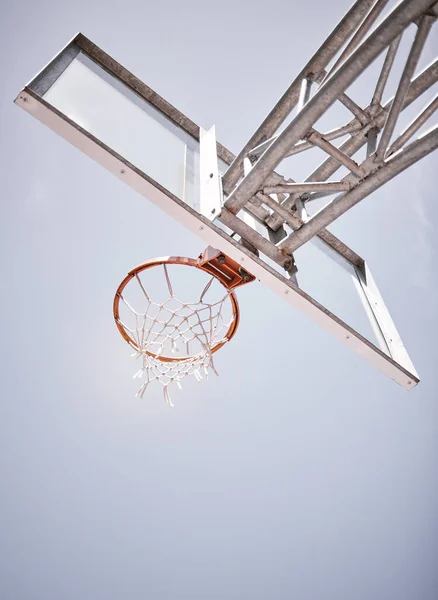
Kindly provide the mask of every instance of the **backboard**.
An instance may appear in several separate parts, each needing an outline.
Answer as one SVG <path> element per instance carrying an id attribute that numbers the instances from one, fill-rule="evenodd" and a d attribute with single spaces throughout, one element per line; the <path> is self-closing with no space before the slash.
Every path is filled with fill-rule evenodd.
<path id="1" fill-rule="evenodd" d="M 287 181 L 278 174 L 273 190 L 265 189 L 261 197 L 256 194 L 249 205 L 239 205 L 239 195 L 229 195 L 231 203 L 226 200 L 221 186 L 222 178 L 236 157 L 216 140 L 214 128 L 203 130 L 83 35 L 79 33 L 18 95 L 15 102 L 24 109 L 188 228 L 201 239 L 200 250 L 209 245 L 225 253 L 291 305 L 305 314 L 406 389 L 412 389 L 420 380 L 378 290 L 368 266 L 362 258 L 326 229 L 321 228 L 293 249 L 285 243 L 294 232 L 293 216 L 280 202 L 288 196 Z M 251 172 L 254 156 L 244 160 L 243 180 Z M 267 222 L 278 217 L 282 220 L 275 228 L 266 226 Z M 334 189 L 348 193 L 350 185 L 344 182 Z M 329 186 L 316 189 L 323 194 L 334 191 Z M 283 183 L 284 192 L 277 187 Z"/>

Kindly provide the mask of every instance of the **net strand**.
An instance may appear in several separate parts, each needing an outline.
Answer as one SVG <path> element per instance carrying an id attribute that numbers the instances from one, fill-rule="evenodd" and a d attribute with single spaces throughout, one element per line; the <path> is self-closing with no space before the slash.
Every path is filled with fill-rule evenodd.
<path id="1" fill-rule="evenodd" d="M 135 395 L 141 399 L 152 382 L 159 382 L 163 387 L 164 400 L 169 406 L 173 406 L 169 389 L 170 384 L 174 384 L 181 389 L 181 381 L 188 376 L 193 376 L 199 383 L 204 376 L 207 380 L 210 370 L 218 376 L 213 360 L 212 350 L 216 345 L 228 342 L 226 335 L 234 318 L 226 319 L 224 315 L 226 305 L 230 295 L 229 291 L 221 298 L 215 302 L 206 302 L 205 297 L 215 279 L 213 275 L 200 294 L 198 302 L 188 303 L 179 300 L 174 293 L 169 272 L 165 264 L 163 264 L 164 275 L 169 293 L 168 297 L 161 303 L 157 303 L 152 300 L 138 274 L 132 280 L 137 282 L 146 301 L 146 307 L 144 313 L 134 309 L 130 302 L 120 293 L 120 299 L 134 318 L 134 325 L 130 327 L 119 318 L 118 322 L 134 342 L 136 347 L 132 356 L 141 361 L 141 368 L 134 374 L 134 379 L 146 378 Z M 181 346 L 185 348 L 187 356 L 175 361 L 162 361 L 163 355 L 176 354 Z"/>

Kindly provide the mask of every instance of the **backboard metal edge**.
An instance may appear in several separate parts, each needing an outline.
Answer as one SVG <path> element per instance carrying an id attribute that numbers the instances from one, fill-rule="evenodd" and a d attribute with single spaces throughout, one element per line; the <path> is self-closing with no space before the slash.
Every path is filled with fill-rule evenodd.
<path id="1" fill-rule="evenodd" d="M 214 224 L 194 210 L 79 126 L 51 106 L 28 88 L 24 88 L 14 102 L 126 183 L 132 188 L 161 208 L 172 217 L 176 218 L 208 244 L 219 248 L 240 264 L 290 304 L 305 314 L 310 318 L 407 390 L 412 389 L 419 381 L 418 376 L 410 372 L 370 342 L 303 291 L 284 278 L 272 268 L 235 241 Z"/>

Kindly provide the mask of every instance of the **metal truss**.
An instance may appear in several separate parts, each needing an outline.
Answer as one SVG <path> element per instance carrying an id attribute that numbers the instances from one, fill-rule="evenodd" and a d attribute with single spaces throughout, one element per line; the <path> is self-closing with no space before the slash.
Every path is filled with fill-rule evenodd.
<path id="1" fill-rule="evenodd" d="M 341 215 L 382 185 L 438 147 L 438 127 L 433 128 L 414 141 L 409 141 L 438 108 L 438 96 L 428 104 L 405 130 L 394 139 L 395 129 L 400 113 L 434 85 L 438 78 L 438 59 L 414 77 L 422 49 L 437 19 L 438 5 L 435 0 L 402 0 L 376 27 L 376 21 L 389 0 L 358 0 L 307 64 L 232 163 L 222 178 L 225 200 L 219 219 L 248 243 L 290 271 L 294 251 L 316 235 L 352 263 L 359 265 L 361 259 L 325 228 Z M 315 147 L 321 149 L 328 157 L 303 181 L 286 179 L 274 171 L 285 159 Z M 394 97 L 382 104 L 382 98 L 403 35 L 409 26 L 416 26 L 416 34 L 405 62 Z M 383 53 L 387 53 L 367 104 L 361 108 L 346 92 L 349 87 Z M 315 123 L 337 102 L 342 103 L 352 114 L 352 120 L 329 131 L 319 132 Z M 313 200 L 341 192 L 313 216 L 309 216 L 307 210 Z M 263 234 L 259 233 L 240 217 L 250 213 L 263 227 Z M 366 145 L 366 159 L 359 163 L 352 157 Z M 336 180 L 332 177 L 342 167 L 347 168 L 347 175 Z M 278 132 L 285 121 L 289 123 Z"/>

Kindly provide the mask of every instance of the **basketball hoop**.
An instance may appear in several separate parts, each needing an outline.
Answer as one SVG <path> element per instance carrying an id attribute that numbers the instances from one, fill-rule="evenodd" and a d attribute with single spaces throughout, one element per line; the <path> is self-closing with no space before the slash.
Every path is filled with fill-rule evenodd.
<path id="1" fill-rule="evenodd" d="M 168 388 L 173 382 L 181 389 L 181 380 L 191 374 L 200 382 L 203 374 L 207 377 L 211 369 L 217 376 L 212 355 L 229 342 L 236 333 L 240 317 L 239 306 L 233 289 L 241 285 L 253 281 L 254 277 L 242 269 L 239 264 L 221 252 L 210 247 L 197 259 L 174 257 L 152 259 L 131 270 L 119 286 L 115 295 L 113 308 L 115 321 L 121 335 L 135 351 L 133 356 L 141 361 L 141 368 L 133 377 L 140 378 L 144 376 L 145 380 L 136 395 L 142 398 L 150 382 L 158 381 L 163 387 L 165 401 L 173 407 Z M 193 302 L 182 301 L 174 289 L 171 270 L 174 265 L 194 268 L 210 277 L 205 277 Z M 166 294 L 158 301 L 152 300 L 144 275 L 148 270 L 160 268 Z M 182 281 L 188 284 L 187 273 Z"/>

